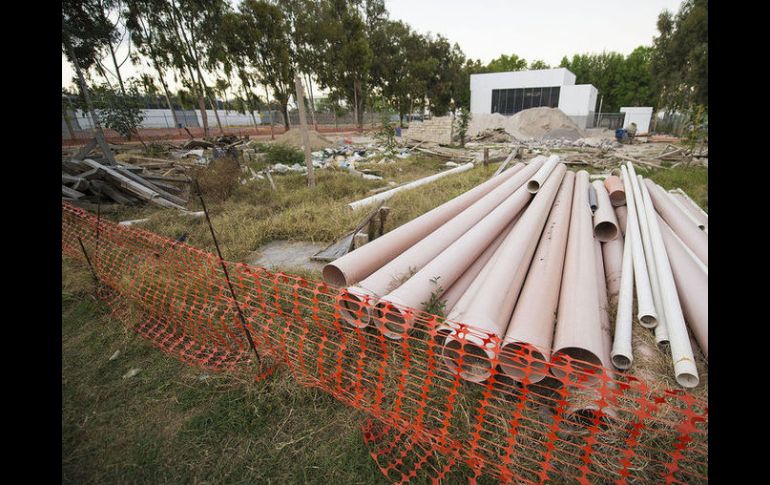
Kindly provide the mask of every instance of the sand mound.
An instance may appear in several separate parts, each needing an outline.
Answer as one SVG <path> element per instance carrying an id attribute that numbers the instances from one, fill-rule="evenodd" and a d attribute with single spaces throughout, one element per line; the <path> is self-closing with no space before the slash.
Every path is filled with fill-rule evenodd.
<path id="1" fill-rule="evenodd" d="M 492 130 L 496 128 L 502 128 L 517 140 L 524 140 L 541 138 L 555 131 L 555 137 L 560 138 L 567 134 L 571 137 L 579 138 L 583 136 L 582 132 L 574 122 L 558 108 L 539 107 L 521 111 L 512 116 L 505 116 L 498 113 L 492 114 L 477 114 L 472 117 L 469 128 L 469 135 L 475 136 L 486 130 Z"/>
<path id="2" fill-rule="evenodd" d="M 301 149 L 304 147 L 300 128 L 291 128 L 288 132 L 276 137 L 276 142 L 286 144 L 297 147 Z M 324 137 L 314 130 L 308 130 L 309 140 L 311 148 L 311 151 L 316 151 L 333 146 L 334 144 L 332 141 Z"/>

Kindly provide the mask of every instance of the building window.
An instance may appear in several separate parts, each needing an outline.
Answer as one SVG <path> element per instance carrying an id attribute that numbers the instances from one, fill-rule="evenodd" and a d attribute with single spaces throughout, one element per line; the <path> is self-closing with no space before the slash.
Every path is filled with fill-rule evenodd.
<path id="1" fill-rule="evenodd" d="M 528 108 L 545 106 L 554 108 L 558 107 L 560 87 L 556 86 L 554 87 L 532 88 L 502 89 L 492 89 L 492 95 L 491 112 L 507 115 L 511 115 Z"/>

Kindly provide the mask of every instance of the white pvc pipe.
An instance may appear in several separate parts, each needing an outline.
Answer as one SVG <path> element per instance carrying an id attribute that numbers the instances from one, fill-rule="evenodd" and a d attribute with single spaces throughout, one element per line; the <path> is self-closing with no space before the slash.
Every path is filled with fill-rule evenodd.
<path id="1" fill-rule="evenodd" d="M 471 161 L 467 163 L 455 168 L 422 178 L 401 186 L 392 189 L 348 204 L 351 209 L 356 209 L 389 199 L 399 192 L 405 190 L 409 190 L 432 182 L 448 175 L 464 172 L 471 169 L 475 166 Z"/>
<path id="2" fill-rule="evenodd" d="M 630 368 L 633 362 L 632 335 L 633 289 L 633 262 L 631 244 L 631 238 L 626 238 L 624 242 L 622 270 L 615 325 L 615 332 L 611 356 L 612 363 L 617 368 L 622 370 Z"/>
<path id="3" fill-rule="evenodd" d="M 537 193 L 545 182 L 545 181 L 553 170 L 560 162 L 560 157 L 557 155 L 551 155 L 546 162 L 527 182 L 527 190 L 532 194 Z"/>
<path id="4" fill-rule="evenodd" d="M 660 287 L 652 244 L 650 236 L 649 228 L 645 214 L 646 209 L 637 177 L 633 166 L 631 162 L 627 162 L 627 167 L 635 208 L 637 218 L 641 233 L 642 245 L 644 251 L 648 274 L 652 290 L 653 300 L 657 316 L 658 323 L 655 327 L 656 342 L 660 344 L 668 341 L 668 337 L 665 325 L 666 323 L 666 317 L 662 301 L 661 287 Z"/>
<path id="5" fill-rule="evenodd" d="M 697 227 L 707 233 L 706 225 L 697 219 L 688 208 L 684 206 L 684 203 L 680 201 L 677 197 L 672 194 L 667 192 L 666 194 L 669 198 L 681 211 L 686 217 L 688 219 L 694 223 Z"/>
<path id="6" fill-rule="evenodd" d="M 640 233 L 640 227 L 638 218 L 629 175 L 625 166 L 621 166 L 622 178 L 626 195 L 627 218 L 626 225 L 626 237 L 632 240 L 631 245 L 637 300 L 637 314 L 640 324 L 647 328 L 654 328 L 658 323 L 658 317 L 653 299 L 651 284 Z"/>
<path id="7" fill-rule="evenodd" d="M 679 299 L 672 271 L 654 208 L 646 185 L 641 183 L 642 196 L 646 207 L 646 215 L 654 248 L 655 262 L 660 280 L 667 327 L 676 380 L 682 386 L 688 388 L 696 387 L 699 382 L 699 378 L 687 329 Z"/>
<path id="8" fill-rule="evenodd" d="M 680 188 L 674 189 L 674 192 L 678 193 L 688 200 L 690 205 L 697 211 L 705 218 L 707 223 L 708 219 L 708 215 L 689 195 Z"/>

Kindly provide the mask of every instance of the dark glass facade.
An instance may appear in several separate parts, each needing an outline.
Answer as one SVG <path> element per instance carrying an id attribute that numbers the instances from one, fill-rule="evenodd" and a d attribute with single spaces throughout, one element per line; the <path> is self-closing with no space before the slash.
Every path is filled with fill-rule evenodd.
<path id="1" fill-rule="evenodd" d="M 560 90 L 559 86 L 552 87 L 507 89 L 492 89 L 492 101 L 491 112 L 508 115 L 513 114 L 525 109 L 544 106 L 554 108 L 558 107 Z"/>

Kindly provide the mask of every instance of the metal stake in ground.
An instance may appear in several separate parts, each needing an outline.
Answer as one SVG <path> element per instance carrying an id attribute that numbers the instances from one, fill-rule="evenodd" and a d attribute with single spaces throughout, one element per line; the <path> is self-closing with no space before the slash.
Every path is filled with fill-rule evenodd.
<path id="1" fill-rule="evenodd" d="M 91 271 L 92 275 L 94 279 L 97 284 L 99 283 L 99 280 L 97 276 L 88 254 L 85 248 L 81 238 L 80 236 L 77 236 L 78 241 L 80 245 L 82 251 L 86 259 L 88 265 Z"/>
<path id="2" fill-rule="evenodd" d="M 238 302 L 222 255 L 208 211 L 201 193 L 197 179 L 195 181 L 196 190 L 204 212 L 215 246 L 218 255 L 219 261 L 224 273 L 226 281 L 230 290 L 243 330 L 248 342 L 256 357 L 258 363 L 261 363 L 261 359 L 253 340 L 248 330 L 242 311 Z"/>
<path id="3" fill-rule="evenodd" d="M 315 187 L 315 180 L 314 169 L 311 158 L 311 151 L 309 143 L 309 137 L 304 102 L 304 92 L 302 83 L 299 74 L 295 74 L 296 98 L 300 121 L 300 127 L 304 148 L 305 162 L 308 172 L 308 187 Z"/>

